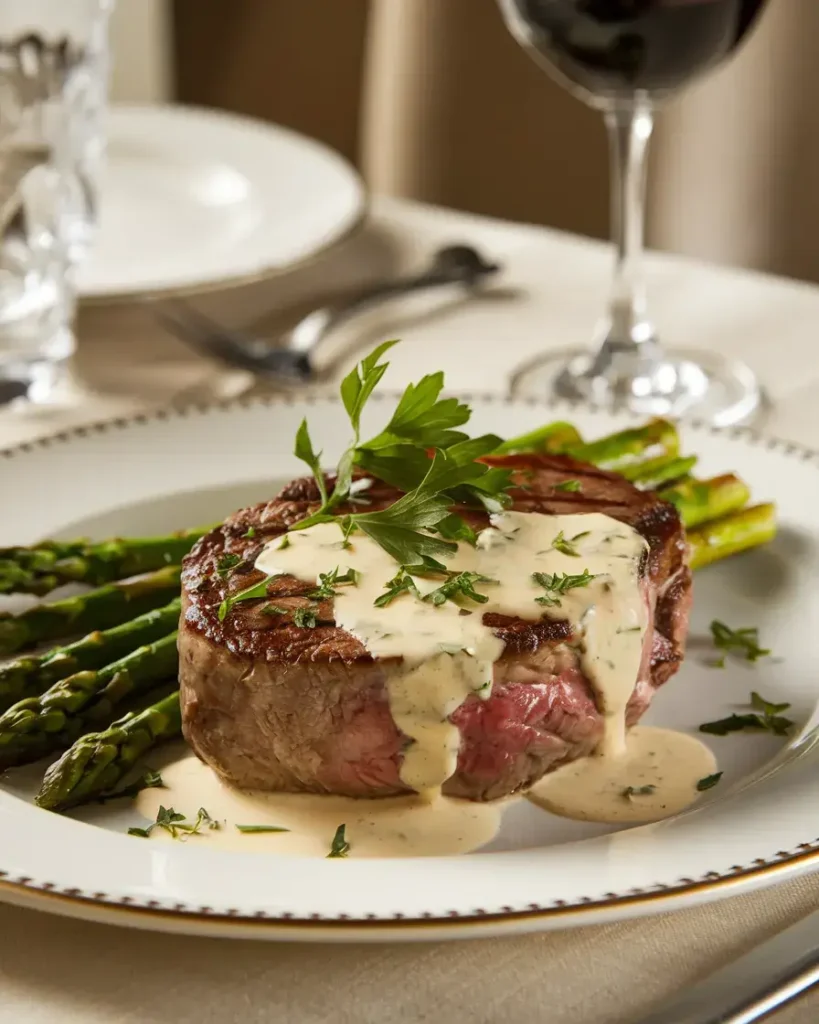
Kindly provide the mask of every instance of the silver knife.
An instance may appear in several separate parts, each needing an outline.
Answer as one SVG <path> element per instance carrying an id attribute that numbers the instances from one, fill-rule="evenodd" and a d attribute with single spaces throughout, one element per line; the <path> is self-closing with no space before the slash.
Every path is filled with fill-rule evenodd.
<path id="1" fill-rule="evenodd" d="M 819 910 L 754 948 L 749 952 L 662 1003 L 651 1013 L 633 1024 L 752 1024 L 765 1018 L 819 982 Z"/>

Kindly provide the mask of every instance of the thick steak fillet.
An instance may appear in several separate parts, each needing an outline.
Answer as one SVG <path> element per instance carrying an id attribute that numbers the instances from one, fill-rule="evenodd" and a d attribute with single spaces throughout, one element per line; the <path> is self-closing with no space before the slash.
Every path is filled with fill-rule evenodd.
<path id="1" fill-rule="evenodd" d="M 292 610 L 315 605 L 303 596 L 315 586 L 286 576 L 273 581 L 268 600 L 237 603 L 223 623 L 217 618 L 221 599 L 264 578 L 252 565 L 264 544 L 317 507 L 318 492 L 313 480 L 299 478 L 270 502 L 240 511 L 202 539 L 185 560 L 180 638 L 182 711 L 185 736 L 198 755 L 228 781 L 243 788 L 336 793 L 368 798 L 405 792 L 398 773 L 406 739 L 396 727 L 390 714 L 386 683 L 392 665 L 373 659 L 357 639 L 334 625 L 332 601 L 318 604 L 316 628 L 296 627 Z M 470 697 L 451 717 L 463 736 L 456 774 L 444 785 L 444 793 L 476 800 L 496 799 L 532 784 L 549 770 L 593 751 L 602 733 L 602 721 L 591 686 L 569 644 L 572 629 L 564 620 L 527 621 L 486 613 L 484 620 L 506 644 L 504 653 L 495 665 L 493 691 L 488 700 Z M 650 543 L 644 582 L 647 603 L 653 611 L 640 674 L 626 714 L 630 725 L 640 719 L 658 686 L 676 671 L 683 656 L 690 597 L 685 537 L 675 507 L 637 489 L 622 478 L 559 456 L 516 456 L 486 461 L 515 470 L 514 510 L 556 514 L 600 512 L 634 526 Z M 367 492 L 371 510 L 393 503 L 399 492 L 377 480 Z M 459 509 L 477 529 L 488 524 L 485 513 Z M 569 478 L 580 480 L 580 492 L 560 492 L 554 486 Z M 226 569 L 225 554 L 240 556 L 240 564 Z M 264 614 L 266 603 L 288 614 Z"/>

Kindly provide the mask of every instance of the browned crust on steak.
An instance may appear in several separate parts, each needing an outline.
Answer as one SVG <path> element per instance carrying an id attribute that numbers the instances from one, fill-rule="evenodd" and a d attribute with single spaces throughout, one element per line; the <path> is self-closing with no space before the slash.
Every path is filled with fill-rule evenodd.
<path id="1" fill-rule="evenodd" d="M 316 609 L 319 623 L 315 629 L 303 629 L 293 625 L 291 616 L 259 616 L 260 601 L 235 605 L 225 621 L 219 621 L 218 608 L 224 598 L 264 579 L 253 563 L 265 544 L 314 511 L 319 505 L 319 491 L 313 478 L 300 478 L 287 485 L 274 500 L 237 512 L 200 540 L 183 564 L 183 588 L 190 598 L 183 624 L 235 654 L 289 662 L 300 659 L 336 661 L 371 660 L 365 646 L 334 624 L 331 601 L 317 606 L 305 596 L 315 586 L 289 576 L 271 582 L 267 603 L 292 611 L 299 607 Z M 664 612 L 663 585 L 673 578 L 676 598 L 691 585 L 685 564 L 686 546 L 677 509 L 650 493 L 639 491 L 623 478 L 565 457 L 524 455 L 485 460 L 513 470 L 512 508 L 517 511 L 564 515 L 596 511 L 633 526 L 650 544 L 646 574 L 660 592 L 657 610 L 658 621 L 670 624 L 674 611 Z M 488 614 L 484 620 L 506 642 L 508 655 L 569 637 L 568 624 L 547 618 L 532 622 Z M 396 489 L 377 480 L 367 492 L 368 512 L 388 506 L 401 495 Z M 473 509 L 455 508 L 477 530 L 490 524 L 487 513 Z M 222 578 L 218 572 L 219 560 L 226 554 L 238 555 L 243 562 Z M 682 647 L 672 628 L 667 636 L 672 645 L 666 656 L 681 659 Z M 580 480 L 580 492 L 559 492 L 554 487 L 566 479 Z M 338 514 L 360 509 L 342 506 Z"/>

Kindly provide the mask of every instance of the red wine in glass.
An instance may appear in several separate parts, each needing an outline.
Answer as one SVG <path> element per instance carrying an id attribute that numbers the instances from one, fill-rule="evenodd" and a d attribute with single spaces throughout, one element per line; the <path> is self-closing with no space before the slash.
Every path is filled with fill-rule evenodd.
<path id="1" fill-rule="evenodd" d="M 656 104 L 697 76 L 721 64 L 734 52 L 755 24 L 767 0 L 498 0 L 508 26 L 527 52 L 569 89 L 603 111 L 609 131 L 613 165 L 612 221 L 617 257 L 614 289 L 600 347 L 596 353 L 584 353 L 557 367 L 549 356 L 526 368 L 514 379 L 517 393 L 545 395 L 550 387 L 559 397 L 584 398 L 597 404 L 624 405 L 643 414 L 680 415 L 692 412 L 721 426 L 748 420 L 762 399 L 755 379 L 748 367 L 725 361 L 714 352 L 683 358 L 662 351 L 648 317 L 640 267 L 643 245 L 645 157 Z"/>

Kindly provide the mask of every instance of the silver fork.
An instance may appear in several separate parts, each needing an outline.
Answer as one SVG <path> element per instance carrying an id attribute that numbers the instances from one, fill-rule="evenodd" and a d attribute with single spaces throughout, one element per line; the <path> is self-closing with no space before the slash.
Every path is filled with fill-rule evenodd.
<path id="1" fill-rule="evenodd" d="M 341 302 L 316 309 L 275 340 L 258 338 L 227 328 L 182 302 L 166 303 L 155 308 L 155 316 L 173 334 L 199 352 L 229 365 L 288 385 L 304 385 L 316 382 L 320 377 L 312 359 L 317 347 L 330 332 L 342 323 L 380 303 L 420 291 L 455 285 L 470 291 L 476 289 L 500 269 L 499 265 L 486 261 L 474 248 L 464 245 L 452 245 L 439 250 L 424 271 L 416 275 L 379 282 L 346 298 Z"/>

